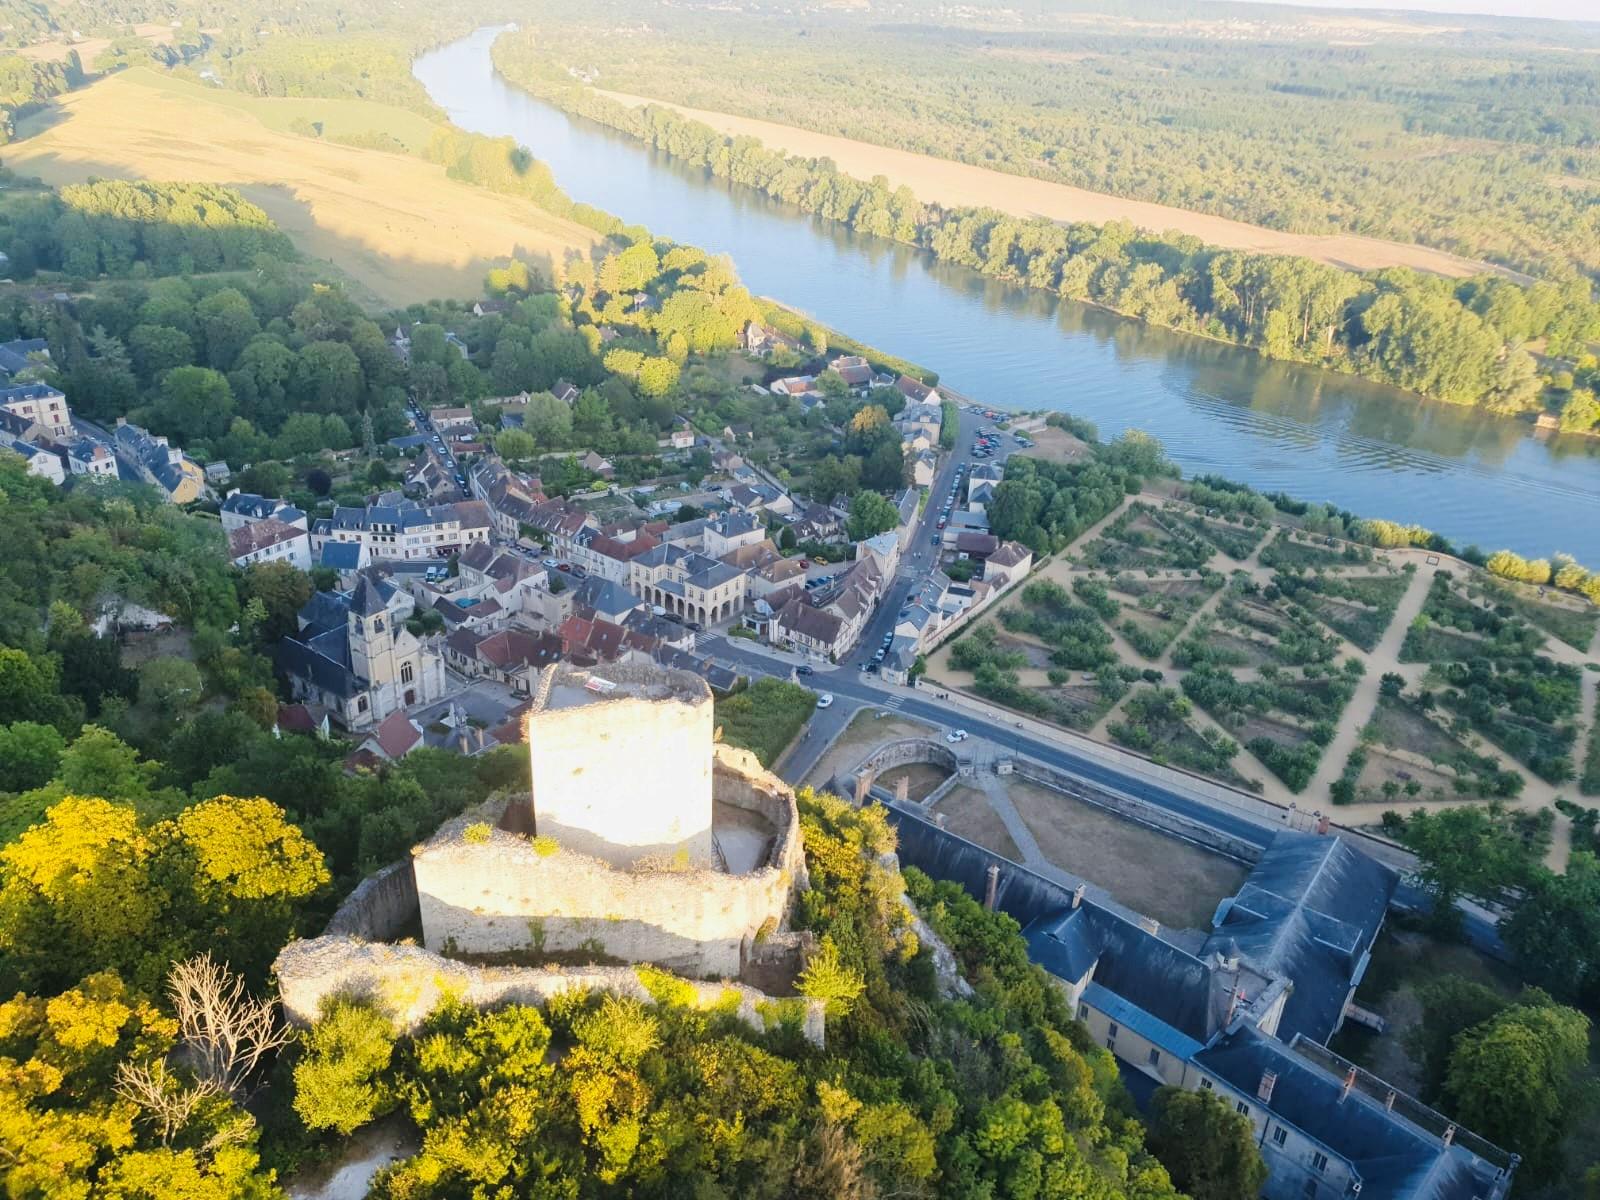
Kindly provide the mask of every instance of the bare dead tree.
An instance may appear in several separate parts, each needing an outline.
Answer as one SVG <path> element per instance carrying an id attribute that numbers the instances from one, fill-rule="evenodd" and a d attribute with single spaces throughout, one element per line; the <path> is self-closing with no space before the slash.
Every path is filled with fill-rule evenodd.
<path id="1" fill-rule="evenodd" d="M 149 1064 L 136 1066 L 126 1062 L 119 1064 L 114 1087 L 117 1094 L 137 1105 L 159 1129 L 162 1142 L 166 1144 L 185 1127 L 198 1108 L 208 1100 L 221 1095 L 220 1089 L 209 1080 L 200 1080 L 191 1084 L 169 1071 L 165 1059 L 159 1058 Z"/>
<path id="2" fill-rule="evenodd" d="M 294 1030 L 279 1021 L 273 1001 L 250 995 L 241 976 L 213 960 L 207 953 L 174 965 L 168 977 L 168 993 L 177 1016 L 184 1055 L 198 1081 L 238 1100 L 244 1097 L 244 1085 L 266 1057 L 295 1038 Z"/>

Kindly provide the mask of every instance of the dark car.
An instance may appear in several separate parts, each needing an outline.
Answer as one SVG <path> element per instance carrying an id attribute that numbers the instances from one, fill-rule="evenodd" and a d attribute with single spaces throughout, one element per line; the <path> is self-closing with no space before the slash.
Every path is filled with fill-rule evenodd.
<path id="1" fill-rule="evenodd" d="M 796 669 L 797 674 L 804 676 L 814 675 L 814 670 L 810 665 L 804 664 L 800 664 Z"/>
<path id="2" fill-rule="evenodd" d="M 693 632 L 701 632 L 704 628 L 703 624 L 697 621 L 685 621 L 685 627 Z"/>

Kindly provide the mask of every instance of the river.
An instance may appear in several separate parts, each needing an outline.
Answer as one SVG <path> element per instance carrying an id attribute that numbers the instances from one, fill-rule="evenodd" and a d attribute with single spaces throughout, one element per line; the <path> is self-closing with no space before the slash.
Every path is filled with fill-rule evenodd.
<path id="1" fill-rule="evenodd" d="M 1094 421 L 1104 438 L 1134 427 L 1155 434 L 1187 474 L 1216 473 L 1257 487 L 1432 528 L 1458 542 L 1541 555 L 1564 550 L 1600 568 L 1600 439 L 1534 438 L 1523 423 L 1438 404 L 1364 380 L 1260 358 L 1249 351 L 1159 329 L 945 264 L 918 250 L 854 232 L 677 162 L 613 131 L 536 100 L 496 74 L 489 55 L 496 31 L 487 28 L 418 58 L 413 72 L 455 123 L 469 132 L 513 137 L 546 163 L 568 194 L 680 242 L 732 256 L 746 284 L 862 341 L 936 371 L 954 389 L 997 406 L 1067 411 Z"/>

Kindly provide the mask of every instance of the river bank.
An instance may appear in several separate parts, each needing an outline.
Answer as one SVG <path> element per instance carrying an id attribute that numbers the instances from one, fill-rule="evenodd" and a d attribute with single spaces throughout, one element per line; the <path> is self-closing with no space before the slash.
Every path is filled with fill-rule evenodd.
<path id="1" fill-rule="evenodd" d="M 1587 561 L 1600 561 L 1600 448 L 1584 439 L 1526 437 L 1526 426 L 1477 411 L 1436 404 L 1378 383 L 1261 357 L 1238 346 L 1173 333 L 944 262 L 912 247 L 846 228 L 651 150 L 623 134 L 561 112 L 496 75 L 489 56 L 497 31 L 489 28 L 417 60 L 413 72 L 459 127 L 490 136 L 511 136 L 544 162 L 567 194 L 678 241 L 730 256 L 753 294 L 780 297 L 787 307 L 889 354 L 937 369 L 942 384 L 988 405 L 1018 411 L 1070 412 L 1095 423 L 1107 439 L 1133 427 L 1155 433 L 1185 472 L 1234 478 L 1265 492 L 1284 492 L 1439 530 L 1459 545 L 1504 546 L 1535 555 L 1564 549 Z"/>

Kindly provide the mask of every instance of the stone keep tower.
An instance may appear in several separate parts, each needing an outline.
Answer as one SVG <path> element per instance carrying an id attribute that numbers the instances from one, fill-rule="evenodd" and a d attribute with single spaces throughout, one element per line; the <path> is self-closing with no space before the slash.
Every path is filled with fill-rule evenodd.
<path id="1" fill-rule="evenodd" d="M 559 672 L 552 666 L 541 680 L 527 727 L 532 782 L 531 803 L 534 832 L 623 869 L 649 858 L 680 867 L 710 867 L 719 861 L 713 835 L 713 700 L 705 681 L 685 672 L 616 667 L 585 673 Z"/>

